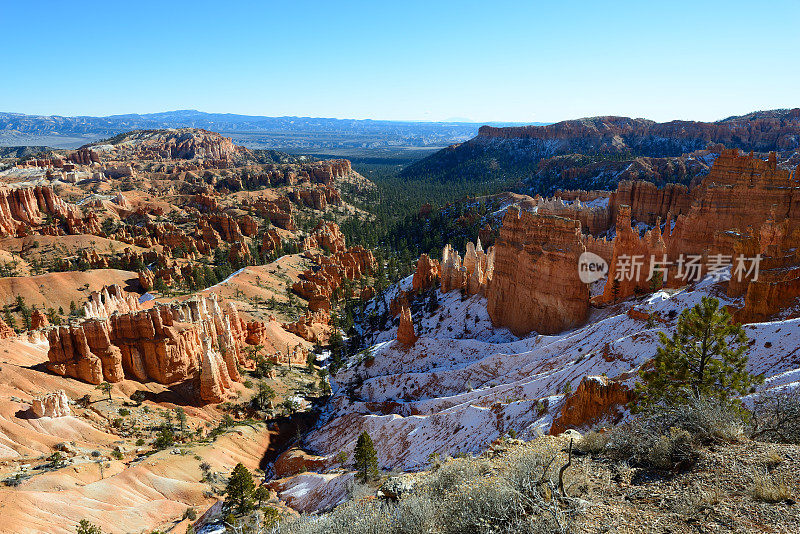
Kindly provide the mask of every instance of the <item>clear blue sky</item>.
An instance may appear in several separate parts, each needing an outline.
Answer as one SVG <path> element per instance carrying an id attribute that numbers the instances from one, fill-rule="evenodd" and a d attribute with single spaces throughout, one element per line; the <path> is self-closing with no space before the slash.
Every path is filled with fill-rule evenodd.
<path id="1" fill-rule="evenodd" d="M 589 2 L 573 1 L 381 1 L 350 2 L 346 0 L 249 2 L 230 1 L 122 1 L 85 2 L 1 0 L 0 14 L 3 66 L 0 81 L 0 110 L 35 114 L 96 115 L 188 109 L 274 116 L 288 115 L 353 118 L 437 120 L 459 117 L 480 121 L 548 121 L 611 114 L 666 120 L 677 119 L 714 120 L 754 110 L 800 106 L 800 1 Z"/>

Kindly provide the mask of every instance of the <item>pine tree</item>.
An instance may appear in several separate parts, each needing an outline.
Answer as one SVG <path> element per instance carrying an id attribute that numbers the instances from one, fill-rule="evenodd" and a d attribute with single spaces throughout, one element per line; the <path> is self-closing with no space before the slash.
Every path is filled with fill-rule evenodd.
<path id="1" fill-rule="evenodd" d="M 663 285 L 663 276 L 661 272 L 657 272 L 653 274 L 650 280 L 650 288 L 651 292 L 655 292 L 659 290 Z"/>
<path id="2" fill-rule="evenodd" d="M 76 528 L 76 534 L 102 534 L 101 528 L 91 523 L 87 519 L 82 519 L 79 523 Z"/>
<path id="3" fill-rule="evenodd" d="M 642 380 L 636 384 L 638 400 L 636 410 L 651 409 L 659 405 L 679 405 L 687 403 L 692 397 L 708 396 L 717 398 L 721 402 L 728 402 L 732 396 L 746 394 L 755 385 L 763 381 L 763 376 L 754 376 L 746 371 L 747 357 L 747 337 L 741 325 L 732 322 L 730 314 L 723 308 L 719 309 L 719 301 L 711 297 L 703 297 L 702 302 L 683 311 L 679 318 L 675 334 L 670 339 L 663 333 L 659 333 L 660 343 L 652 368 L 638 372 Z"/>
<path id="4" fill-rule="evenodd" d="M 268 501 L 270 497 L 270 492 L 266 485 L 259 485 L 255 490 L 253 495 L 255 499 L 258 503 L 258 508 L 261 508 L 263 502 Z"/>
<path id="5" fill-rule="evenodd" d="M 96 389 L 100 390 L 107 395 L 110 402 L 112 399 L 111 394 L 112 388 L 111 384 L 105 381 L 103 381 L 98 386 L 97 384 Z"/>
<path id="6" fill-rule="evenodd" d="M 246 513 L 252 508 L 252 504 L 255 488 L 254 480 L 251 474 L 243 464 L 238 463 L 233 470 L 225 490 L 226 499 L 225 506 L 230 509 L 234 508 L 238 514 L 242 514 Z"/>
<path id="7" fill-rule="evenodd" d="M 361 479 L 364 483 L 371 480 L 375 480 L 379 475 L 377 457 L 373 442 L 368 433 L 364 430 L 359 437 L 354 452 L 354 459 L 357 472 L 357 477 Z"/>
<path id="8" fill-rule="evenodd" d="M 612 282 L 612 293 L 613 301 L 615 302 L 618 300 L 620 291 L 620 284 L 619 279 L 615 278 Z"/>
<path id="9" fill-rule="evenodd" d="M 179 424 L 180 432 L 182 436 L 184 435 L 187 418 L 185 411 L 182 407 L 178 407 L 175 411 L 177 420 Z"/>

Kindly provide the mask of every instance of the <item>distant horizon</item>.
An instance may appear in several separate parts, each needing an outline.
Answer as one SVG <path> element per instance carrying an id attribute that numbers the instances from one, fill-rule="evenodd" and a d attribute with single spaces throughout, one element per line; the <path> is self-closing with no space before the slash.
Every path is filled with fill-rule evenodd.
<path id="1" fill-rule="evenodd" d="M 532 122 L 497 120 L 478 121 L 462 117 L 438 120 L 424 119 L 389 119 L 370 117 L 359 118 L 351 117 L 318 116 L 304 115 L 272 115 L 226 112 L 205 111 L 196 109 L 175 109 L 159 111 L 118 113 L 107 115 L 101 115 L 81 114 L 71 115 L 55 113 L 47 114 L 0 110 L 0 114 L 9 114 L 36 117 L 81 118 L 109 118 L 131 116 L 138 116 L 145 117 L 151 115 L 192 112 L 208 115 L 225 115 L 256 118 L 287 119 L 312 119 L 350 121 L 361 121 L 411 123 L 439 123 L 481 125 L 499 124 L 545 126 L 570 121 L 603 117 L 619 117 L 635 119 L 651 120 L 658 123 L 666 123 L 676 121 L 686 121 L 712 123 L 721 121 L 733 117 L 745 116 L 750 114 L 763 112 L 796 109 L 800 108 L 800 102 L 796 105 L 787 107 L 755 109 L 749 111 L 731 113 L 716 119 L 708 120 L 701 120 L 693 118 L 678 118 L 663 120 L 657 120 L 650 117 L 603 113 L 578 117 L 573 117 L 550 121 L 536 121 Z"/>

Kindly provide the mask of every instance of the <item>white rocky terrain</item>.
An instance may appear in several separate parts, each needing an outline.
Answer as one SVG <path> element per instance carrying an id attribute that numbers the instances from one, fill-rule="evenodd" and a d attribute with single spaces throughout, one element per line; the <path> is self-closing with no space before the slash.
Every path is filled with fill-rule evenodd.
<path id="1" fill-rule="evenodd" d="M 317 427 L 306 437 L 304 449 L 331 459 L 343 450 L 350 458 L 358 436 L 364 429 L 373 437 L 382 468 L 403 471 L 424 470 L 430 463 L 430 455 L 478 454 L 509 431 L 526 440 L 549 432 L 565 401 L 565 391 L 574 392 L 583 379 L 619 381 L 630 388 L 636 380 L 638 368 L 655 355 L 659 332 L 673 333 L 679 313 L 709 295 L 719 298 L 722 304 L 734 304 L 714 282 L 707 279 L 692 288 L 659 292 L 602 309 L 593 309 L 587 325 L 555 336 L 532 334 L 520 340 L 504 329 L 493 329 L 486 313 L 486 300 L 478 294 L 465 299 L 456 291 L 438 295 L 440 306 L 434 314 L 418 310 L 414 320 L 420 339 L 410 348 L 395 340 L 396 325 L 376 334 L 373 346 L 335 375 L 333 396 Z M 762 389 L 796 387 L 800 380 L 800 318 L 744 325 L 750 342 L 749 371 L 766 375 Z M 298 509 L 328 508 L 335 501 L 330 494 L 347 495 L 340 476 L 311 474 L 285 482 L 282 493 Z M 410 276 L 389 291 L 389 297 L 412 286 Z M 609 425 L 629 415 L 623 408 L 613 418 Z M 652 320 L 642 318 L 652 313 Z M 593 424 L 603 424 L 603 417 Z"/>

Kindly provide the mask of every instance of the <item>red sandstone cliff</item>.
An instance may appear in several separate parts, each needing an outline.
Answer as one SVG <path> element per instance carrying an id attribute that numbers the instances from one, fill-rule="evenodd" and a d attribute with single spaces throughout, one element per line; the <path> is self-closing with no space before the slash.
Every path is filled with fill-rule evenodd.
<path id="1" fill-rule="evenodd" d="M 119 382 L 125 378 L 171 384 L 190 379 L 199 380 L 198 399 L 207 402 L 219 402 L 219 392 L 229 390 L 231 381 L 240 380 L 237 365 L 245 363 L 240 348 L 247 334 L 245 325 L 232 306 L 221 307 L 213 296 L 170 305 L 159 305 L 147 310 L 116 313 L 107 318 L 88 319 L 79 325 L 63 326 L 49 331 L 48 367 L 52 372 L 96 384 L 102 381 Z"/>
<path id="2" fill-rule="evenodd" d="M 549 433 L 555 435 L 559 434 L 570 428 L 580 428 L 595 424 L 605 419 L 611 424 L 617 423 L 625 406 L 633 399 L 633 392 L 622 383 L 604 376 L 586 376 L 581 382 L 573 394 L 566 398 L 561 411 L 552 423 Z"/>
<path id="3" fill-rule="evenodd" d="M 514 334 L 521 335 L 534 331 L 545 334 L 553 334 L 579 325 L 585 321 L 588 313 L 589 297 L 588 287 L 578 278 L 578 258 L 585 249 L 581 239 L 580 222 L 557 217 L 536 215 L 511 207 L 505 215 L 499 238 L 494 247 L 494 272 L 487 294 L 488 301 L 487 308 L 494 325 L 508 327 Z"/>

